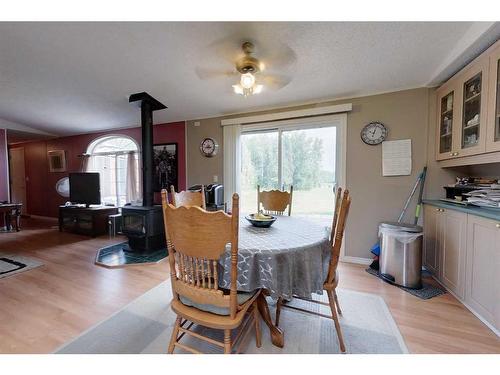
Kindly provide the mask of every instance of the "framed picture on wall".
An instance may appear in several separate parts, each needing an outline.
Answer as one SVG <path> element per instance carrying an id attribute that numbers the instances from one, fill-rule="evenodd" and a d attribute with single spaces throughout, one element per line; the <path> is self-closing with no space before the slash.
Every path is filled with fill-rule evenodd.
<path id="1" fill-rule="evenodd" d="M 48 151 L 49 171 L 52 172 L 64 172 L 67 170 L 66 165 L 65 151 L 63 150 L 51 150 L 53 151 Z"/>
<path id="2" fill-rule="evenodd" d="M 178 143 L 166 143 L 164 144 L 155 144 L 153 147 L 153 171 L 154 175 L 153 180 L 153 188 L 155 192 L 159 192 L 163 189 L 171 190 L 169 189 L 172 184 L 178 192 Z"/>

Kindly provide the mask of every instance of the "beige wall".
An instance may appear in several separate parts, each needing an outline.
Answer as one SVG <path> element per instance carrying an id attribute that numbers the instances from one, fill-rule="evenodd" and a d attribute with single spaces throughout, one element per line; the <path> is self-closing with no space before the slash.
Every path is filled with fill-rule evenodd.
<path id="1" fill-rule="evenodd" d="M 348 114 L 347 155 L 346 175 L 347 185 L 353 198 L 346 235 L 346 256 L 370 258 L 369 248 L 377 241 L 378 222 L 389 220 L 396 220 L 419 173 L 428 160 L 429 138 L 428 129 L 429 119 L 435 117 L 433 108 L 428 105 L 435 102 L 433 89 L 421 88 L 365 97 L 294 107 L 294 109 L 345 103 L 353 103 L 353 110 Z M 200 126 L 194 126 L 195 121 L 187 121 L 187 175 L 188 185 L 213 182 L 213 175 L 219 176 L 219 182 L 223 181 L 223 161 L 221 117 L 199 120 Z M 389 128 L 388 140 L 412 139 L 413 166 L 411 176 L 382 177 L 381 160 L 381 146 L 368 146 L 362 142 L 359 135 L 362 127 L 371 121 L 381 121 Z M 428 190 L 427 195 L 441 196 L 443 180 L 453 181 L 455 173 L 448 171 L 443 172 L 433 165 L 429 170 L 430 178 L 434 182 Z M 221 152 L 215 157 L 210 159 L 200 156 L 199 145 L 202 139 L 208 136 L 213 137 L 219 142 Z M 412 207 L 407 217 L 410 221 L 414 211 Z M 277 112 L 291 108 L 284 108 L 279 110 L 262 112 Z"/>

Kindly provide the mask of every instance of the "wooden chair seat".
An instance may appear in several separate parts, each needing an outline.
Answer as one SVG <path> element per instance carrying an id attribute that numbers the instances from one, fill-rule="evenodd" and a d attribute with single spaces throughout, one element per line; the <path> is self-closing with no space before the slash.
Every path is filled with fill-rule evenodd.
<path id="1" fill-rule="evenodd" d="M 249 308 L 251 307 L 258 296 L 260 291 L 257 291 L 253 296 L 242 305 L 239 306 L 239 310 L 233 319 L 230 315 L 223 316 L 201 310 L 195 307 L 191 307 L 184 304 L 179 300 L 173 300 L 171 306 L 174 312 L 178 315 L 187 320 L 206 327 L 217 329 L 233 329 L 240 326 Z"/>

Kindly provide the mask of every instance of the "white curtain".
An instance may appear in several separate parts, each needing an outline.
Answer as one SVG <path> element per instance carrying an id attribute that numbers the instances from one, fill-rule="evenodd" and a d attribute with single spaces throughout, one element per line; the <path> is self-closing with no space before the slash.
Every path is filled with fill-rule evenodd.
<path id="1" fill-rule="evenodd" d="M 224 199 L 228 209 L 231 209 L 232 203 L 232 196 L 234 192 L 240 194 L 240 183 L 241 161 L 240 145 L 241 125 L 237 125 L 227 125 L 223 127 L 223 141 L 224 163 L 223 174 L 224 192 Z"/>
<path id="2" fill-rule="evenodd" d="M 126 155 L 127 159 L 127 170 L 126 193 L 126 202 L 138 202 L 141 198 L 142 195 L 141 190 L 141 180 L 139 177 L 138 154 L 135 152 L 131 152 Z"/>
<path id="3" fill-rule="evenodd" d="M 83 154 L 82 156 L 81 154 L 81 166 L 80 170 L 81 172 L 85 172 L 89 171 L 89 167 L 90 163 L 89 162 L 91 155 L 87 154 Z"/>

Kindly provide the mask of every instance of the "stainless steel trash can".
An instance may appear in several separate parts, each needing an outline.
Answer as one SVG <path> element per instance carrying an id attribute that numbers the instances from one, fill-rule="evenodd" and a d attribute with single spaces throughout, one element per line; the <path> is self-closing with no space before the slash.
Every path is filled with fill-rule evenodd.
<path id="1" fill-rule="evenodd" d="M 379 262 L 380 268 L 380 276 L 384 279 L 392 283 L 409 288 L 418 289 L 422 288 L 421 279 L 422 255 L 422 242 L 423 232 L 422 227 L 416 225 L 391 222 L 385 222 L 380 224 L 379 229 L 379 233 L 381 249 Z"/>

